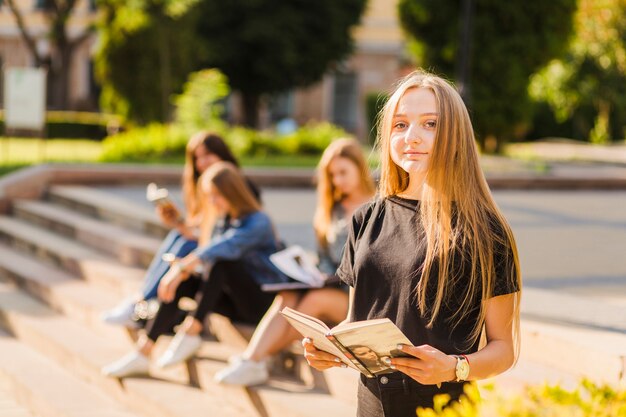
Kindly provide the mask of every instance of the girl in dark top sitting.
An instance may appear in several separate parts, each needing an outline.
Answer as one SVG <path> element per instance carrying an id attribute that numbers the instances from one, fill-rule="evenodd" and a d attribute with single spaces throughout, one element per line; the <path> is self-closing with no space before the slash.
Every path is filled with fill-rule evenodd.
<path id="1" fill-rule="evenodd" d="M 318 269 L 332 280 L 342 256 L 342 251 L 347 238 L 347 231 L 351 216 L 354 211 L 372 198 L 375 188 L 361 145 L 355 139 L 339 139 L 332 142 L 325 150 L 318 165 L 317 204 L 314 222 L 314 227 L 317 238 L 319 257 Z M 345 285 L 340 288 L 336 284 L 325 288 L 296 291 L 283 291 L 278 294 L 270 309 L 259 324 L 245 352 L 240 356 L 232 358 L 230 366 L 217 373 L 214 377 L 218 382 L 235 385 L 255 385 L 266 381 L 269 377 L 267 366 L 267 359 L 298 339 L 298 334 L 284 319 L 279 313 L 283 307 L 288 306 L 309 315 L 317 316 L 331 323 L 340 322 L 347 315 L 348 295 Z"/>
<path id="2" fill-rule="evenodd" d="M 176 335 L 156 364 L 162 368 L 183 362 L 195 354 L 202 344 L 200 335 L 206 315 L 215 311 L 236 321 L 257 324 L 272 302 L 273 296 L 260 290 L 262 284 L 284 282 L 289 279 L 271 263 L 269 258 L 278 248 L 273 225 L 268 216 L 264 213 L 241 173 L 234 165 L 226 162 L 216 162 L 202 175 L 200 182 L 204 207 L 198 248 L 184 258 L 176 260 L 160 282 L 157 291 L 161 305 L 155 317 L 147 322 L 145 334 L 139 340 L 135 351 L 103 369 L 106 375 L 120 377 L 147 373 L 149 369 L 149 357 L 159 336 L 173 332 L 175 326 L 179 325 Z M 179 308 L 179 301 L 184 297 L 195 298 L 196 310 L 188 314 Z M 196 274 L 203 271 L 209 271 L 204 277 Z"/>
<path id="3" fill-rule="evenodd" d="M 505 371 L 515 362 L 519 348 L 519 308 L 521 281 L 517 251 L 511 229 L 493 200 L 481 169 L 469 115 L 460 96 L 452 86 L 442 79 L 418 70 L 403 80 L 385 105 L 379 130 L 381 161 L 380 198 L 357 211 L 352 219 L 348 241 L 337 275 L 351 287 L 348 320 L 354 321 L 388 317 L 403 331 L 414 346 L 399 345 L 400 350 L 409 358 L 384 358 L 397 372 L 369 379 L 362 376 L 358 393 L 358 416 L 415 416 L 417 406 L 432 407 L 434 395 L 445 393 L 454 401 L 459 399 L 466 382 L 490 377 Z M 334 356 L 318 350 L 305 338 L 305 355 L 310 365 L 320 370 L 341 365 Z M 485 330 L 486 346 L 478 347 L 483 326 Z"/>

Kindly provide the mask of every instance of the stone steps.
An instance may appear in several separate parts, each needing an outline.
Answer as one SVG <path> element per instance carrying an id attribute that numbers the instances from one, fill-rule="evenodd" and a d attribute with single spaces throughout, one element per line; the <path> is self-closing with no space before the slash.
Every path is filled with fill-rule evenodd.
<path id="1" fill-rule="evenodd" d="M 207 395 L 203 392 L 186 384 L 185 379 L 156 371 L 153 378 L 127 378 L 121 381 L 103 376 L 100 371 L 101 367 L 117 359 L 127 352 L 128 348 L 119 340 L 100 336 L 88 327 L 75 322 L 63 316 L 16 288 L 6 284 L 0 286 L 0 321 L 5 329 L 19 340 L 55 362 L 63 365 L 65 369 L 106 393 L 135 411 L 147 416 L 160 417 L 200 417 L 208 415 L 237 416 L 248 411 L 236 403 L 230 403 L 221 398 Z"/>
<path id="2" fill-rule="evenodd" d="M 138 204 L 108 192 L 85 186 L 54 186 L 49 189 L 47 197 L 51 201 L 63 205 L 76 211 L 92 217 L 104 220 L 110 223 L 161 238 L 165 236 L 168 231 L 159 221 L 155 213 Z"/>
<path id="3" fill-rule="evenodd" d="M 136 291 L 144 273 L 143 269 L 121 265 L 115 259 L 87 247 L 75 241 L 14 218 L 4 216 L 0 216 L 0 239 L 13 247 L 63 269 L 87 281 L 93 282 L 122 296 L 126 296 L 131 292 Z"/>
<path id="4" fill-rule="evenodd" d="M 340 416 L 353 411 L 353 406 L 330 397 L 325 393 L 308 389 L 296 381 L 292 381 L 249 389 L 221 386 L 213 382 L 212 375 L 225 365 L 224 354 L 229 351 L 223 348 L 213 349 L 207 341 L 201 360 L 196 361 L 200 370 L 202 391 L 187 385 L 185 367 L 181 365 L 165 371 L 153 369 L 152 378 L 127 378 L 121 381 L 101 375 L 101 367 L 123 355 L 129 349 L 120 340 L 102 337 L 89 328 L 63 316 L 16 288 L 5 284 L 0 287 L 0 321 L 4 327 L 22 341 L 58 363 L 63 363 L 68 370 L 121 401 L 136 411 L 157 416 L 197 416 L 215 413 L 226 416 L 256 413 L 263 416 L 258 410 L 265 410 L 269 416 L 290 415 L 303 417 L 317 415 L 314 404 L 323 402 L 329 416 Z M 185 413 L 181 413 L 179 408 L 173 406 L 183 398 Z M 155 353 L 156 357 L 167 341 L 164 337 Z M 221 350 L 222 354 L 211 354 L 213 350 Z"/>
<path id="5" fill-rule="evenodd" d="M 100 313 L 120 303 L 120 296 L 104 289 L 96 287 L 62 270 L 58 269 L 0 243 L 0 277 L 10 280 L 29 293 L 59 312 L 106 335 L 121 334 L 127 334 L 123 329 L 105 324 L 100 320 Z"/>
<path id="6" fill-rule="evenodd" d="M 114 257 L 124 265 L 137 266 L 147 268 L 160 244 L 160 240 L 99 220 L 83 215 L 65 207 L 45 202 L 24 200 L 18 200 L 13 203 L 14 216 L 18 218 L 39 226 L 47 230 L 56 232 Z"/>
<path id="7" fill-rule="evenodd" d="M 9 385 L 8 381 L 3 381 L 0 377 L 0 414 L 4 417 L 38 417 L 26 408 L 16 402 L 15 395 L 9 390 L 13 387 Z M 8 386 L 6 388 L 2 386 L 3 384 Z"/>
<path id="8" fill-rule="evenodd" d="M 4 417 L 82 417 L 86 416 L 95 417 L 136 417 L 137 415 L 86 382 L 79 379 L 72 375 L 63 367 L 47 358 L 4 332 L 0 331 L 0 378 L 8 388 L 6 395 L 0 394 L 0 414 Z"/>

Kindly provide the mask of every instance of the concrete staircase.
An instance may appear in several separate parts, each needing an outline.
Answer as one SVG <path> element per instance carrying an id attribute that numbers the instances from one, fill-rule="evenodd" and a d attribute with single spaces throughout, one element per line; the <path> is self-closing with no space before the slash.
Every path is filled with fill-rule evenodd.
<path id="1" fill-rule="evenodd" d="M 139 286 L 145 269 L 165 233 L 150 208 L 102 190 L 81 186 L 51 186 L 42 200 L 13 200 L 11 215 L 0 216 L 0 396 L 0 415 L 44 417 L 112 416 L 189 417 L 213 415 L 220 416 L 351 416 L 355 411 L 357 375 L 350 370 L 334 369 L 323 374 L 311 371 L 296 356 L 291 373 L 275 374 L 268 384 L 247 389 L 219 386 L 212 381 L 213 374 L 224 367 L 228 357 L 242 348 L 241 335 L 217 316 L 211 321 L 221 342 L 206 340 L 196 362 L 199 387 L 191 385 L 185 365 L 166 371 L 154 369 L 150 378 L 130 378 L 119 380 L 102 376 L 99 368 L 124 354 L 133 346 L 125 331 L 100 323 L 99 313 L 113 306 Z M 573 386 L 581 372 L 570 365 L 595 349 L 602 373 L 618 380 L 624 376 L 615 371 L 624 368 L 622 350 L 603 346 L 589 347 L 576 342 L 576 338 L 603 337 L 604 345 L 624 346 L 624 334 L 613 337 L 594 334 L 592 329 L 574 328 L 525 320 L 522 356 L 517 367 L 494 380 L 498 386 L 513 392 L 528 383 L 560 381 Z M 169 340 L 162 338 L 157 345 L 157 355 Z M 596 373 L 592 365 L 582 371 Z M 226 343 L 237 336 L 241 340 Z"/>

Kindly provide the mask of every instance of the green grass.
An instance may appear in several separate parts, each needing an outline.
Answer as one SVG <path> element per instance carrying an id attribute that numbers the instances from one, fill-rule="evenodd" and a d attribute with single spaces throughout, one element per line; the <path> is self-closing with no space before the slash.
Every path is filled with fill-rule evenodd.
<path id="1" fill-rule="evenodd" d="M 24 167 L 40 163 L 55 162 L 69 162 L 98 163 L 102 148 L 101 142 L 79 139 L 49 139 L 45 141 L 39 139 L 23 138 L 14 138 L 0 137 L 0 176 Z M 282 155 L 280 156 L 250 157 L 241 157 L 241 162 L 244 167 L 278 167 L 282 168 L 291 167 L 312 168 L 316 166 L 319 160 L 319 156 L 304 155 L 300 156 L 292 156 Z M 127 161 L 131 163 L 164 164 L 180 165 L 184 164 L 184 156 L 138 161 Z"/>
<path id="2" fill-rule="evenodd" d="M 46 162 L 96 162 L 101 152 L 101 143 L 95 141 L 79 139 L 50 139 L 46 140 L 36 139 L 14 138 L 0 137 L 0 166 L 5 167 L 20 165 L 27 165 Z"/>

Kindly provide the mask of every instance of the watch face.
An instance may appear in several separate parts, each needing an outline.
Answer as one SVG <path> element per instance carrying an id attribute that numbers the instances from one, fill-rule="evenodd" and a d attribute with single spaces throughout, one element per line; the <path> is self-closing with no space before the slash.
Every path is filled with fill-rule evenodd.
<path id="1" fill-rule="evenodd" d="M 465 359 L 463 358 L 459 358 L 457 364 L 456 371 L 456 375 L 458 380 L 467 380 L 469 373 L 470 369 L 469 365 Z"/>

